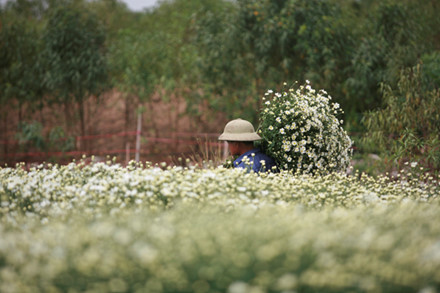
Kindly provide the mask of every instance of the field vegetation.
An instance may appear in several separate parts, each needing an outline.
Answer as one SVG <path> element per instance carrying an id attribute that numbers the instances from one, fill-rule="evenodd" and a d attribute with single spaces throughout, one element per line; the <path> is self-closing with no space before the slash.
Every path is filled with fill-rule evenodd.
<path id="1" fill-rule="evenodd" d="M 399 174 L 399 180 L 392 180 L 388 177 L 374 178 L 364 174 L 351 176 L 335 173 L 324 176 L 294 175 L 289 172 L 266 174 L 246 173 L 239 169 L 184 167 L 132 163 L 125 168 L 110 161 L 106 163 L 73 162 L 67 166 L 41 165 L 26 171 L 21 166 L 0 169 L 0 288 L 3 292 L 267 292 L 436 292 L 440 287 L 439 203 L 440 187 L 438 178 L 422 174 L 415 164 Z"/>

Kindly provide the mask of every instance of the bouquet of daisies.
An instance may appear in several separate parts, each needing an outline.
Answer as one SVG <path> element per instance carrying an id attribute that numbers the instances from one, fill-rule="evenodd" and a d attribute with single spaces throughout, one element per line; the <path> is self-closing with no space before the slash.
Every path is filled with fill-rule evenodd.
<path id="1" fill-rule="evenodd" d="M 280 93 L 268 90 L 263 98 L 263 106 L 260 115 L 260 124 L 258 132 L 262 139 L 262 147 L 265 152 L 276 160 L 280 169 L 289 170 L 301 173 L 323 173 L 342 170 L 348 167 L 350 161 L 352 141 L 341 125 L 342 121 L 338 120 L 336 116 L 342 113 L 338 103 L 331 103 L 331 97 L 323 90 L 315 91 L 308 81 L 304 84 Z"/>

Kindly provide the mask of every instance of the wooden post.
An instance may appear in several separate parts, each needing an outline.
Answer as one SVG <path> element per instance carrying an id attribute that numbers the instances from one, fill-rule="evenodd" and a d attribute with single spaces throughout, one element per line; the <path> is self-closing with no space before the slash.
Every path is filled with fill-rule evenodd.
<path id="1" fill-rule="evenodd" d="M 139 158 L 141 141 L 141 134 L 142 120 L 142 116 L 141 112 L 138 112 L 137 126 L 136 141 L 136 151 L 135 158 L 136 162 L 139 162 Z"/>
<path id="2" fill-rule="evenodd" d="M 126 145 L 126 160 L 125 158 L 126 163 L 125 165 L 127 166 L 130 159 L 130 142 L 127 142 Z"/>
<path id="3" fill-rule="evenodd" d="M 226 141 L 224 141 L 223 144 L 223 161 L 225 161 L 227 159 L 228 155 L 228 146 Z"/>

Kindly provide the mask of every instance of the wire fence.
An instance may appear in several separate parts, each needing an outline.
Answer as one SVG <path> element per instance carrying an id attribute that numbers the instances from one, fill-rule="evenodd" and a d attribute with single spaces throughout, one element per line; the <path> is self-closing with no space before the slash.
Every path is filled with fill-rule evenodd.
<path id="1" fill-rule="evenodd" d="M 129 131 L 127 132 L 121 132 L 80 136 L 74 136 L 74 148 L 66 151 L 52 150 L 40 150 L 32 146 L 26 145 L 18 140 L 0 140 L 0 163 L 11 165 L 20 162 L 38 162 L 49 161 L 63 163 L 85 156 L 113 157 L 116 156 L 119 162 L 124 163 L 134 159 L 141 160 L 161 160 L 173 156 L 194 154 L 200 152 L 206 152 L 216 149 L 224 159 L 227 155 L 227 147 L 226 143 L 217 141 L 218 133 L 201 133 L 179 132 L 170 133 L 162 137 L 148 135 L 144 134 L 139 131 Z M 117 147 L 122 145 L 125 139 L 125 148 Z M 137 145 L 136 140 L 140 140 L 140 146 Z M 67 138 L 59 139 L 60 143 Z M 87 147 L 83 147 L 87 143 Z"/>

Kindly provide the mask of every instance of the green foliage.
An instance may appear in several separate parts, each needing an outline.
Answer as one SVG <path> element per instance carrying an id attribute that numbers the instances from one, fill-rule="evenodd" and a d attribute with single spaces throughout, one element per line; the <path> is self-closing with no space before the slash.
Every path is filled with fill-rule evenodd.
<path id="1" fill-rule="evenodd" d="M 39 50 L 38 33 L 32 22 L 28 22 L 18 16 L 8 15 L 5 12 L 0 29 L 0 102 L 10 104 L 15 100 L 20 106 L 28 102 L 40 100 L 43 89 L 39 55 Z"/>
<path id="2" fill-rule="evenodd" d="M 419 162 L 426 167 L 438 169 L 440 165 L 440 140 L 439 136 L 440 130 L 440 91 L 438 87 L 432 88 L 436 81 L 428 78 L 433 66 L 439 63 L 436 59 L 428 68 L 428 74 L 423 74 L 424 67 L 420 64 L 415 67 L 406 69 L 402 71 L 399 79 L 398 86 L 394 88 L 384 82 L 381 87 L 384 102 L 383 109 L 370 112 L 365 117 L 364 123 L 368 130 L 365 142 L 371 141 L 375 143 L 379 151 L 401 164 L 405 161 L 414 161 Z"/>
<path id="3" fill-rule="evenodd" d="M 140 15 L 134 13 L 129 10 L 125 2 L 117 0 L 100 0 L 96 1 L 88 1 L 82 5 L 88 10 L 92 12 L 97 21 L 105 27 L 106 39 L 106 47 L 110 46 L 114 40 L 115 37 L 117 37 L 119 29 L 120 30 L 128 29 L 136 27 L 140 21 Z M 107 56 L 111 60 L 112 59 Z"/>
<path id="4" fill-rule="evenodd" d="M 49 133 L 47 138 L 49 146 L 49 150 L 56 151 L 60 151 L 65 152 L 73 150 L 75 147 L 75 141 L 73 136 L 68 136 L 65 131 L 61 126 L 55 126 L 55 127 L 51 129 Z"/>
<path id="5" fill-rule="evenodd" d="M 31 122 L 21 122 L 16 136 L 19 144 L 23 151 L 28 151 L 33 148 L 35 148 L 40 151 L 60 151 L 65 152 L 74 149 L 74 138 L 71 136 L 67 136 L 63 128 L 59 126 L 56 126 L 50 130 L 46 136 L 43 130 L 43 126 L 40 122 L 36 121 Z"/>
<path id="6" fill-rule="evenodd" d="M 13 0 L 5 0 L 4 6 L 6 12 L 10 12 L 16 15 L 19 15 L 24 18 L 28 20 L 33 19 L 40 19 L 45 16 L 46 13 L 53 7 L 57 5 L 61 5 L 74 2 L 74 1 L 79 2 L 76 0 L 21 0 L 17 1 Z"/>
<path id="7" fill-rule="evenodd" d="M 434 52 L 430 54 L 424 54 L 421 58 L 421 62 L 423 67 L 422 76 L 422 85 L 425 90 L 431 90 L 440 88 L 440 52 Z"/>
<path id="8" fill-rule="evenodd" d="M 25 122 L 21 122 L 19 126 L 19 132 L 17 132 L 16 137 L 19 143 L 23 149 L 30 147 L 34 147 L 43 152 L 46 148 L 46 144 L 44 139 L 43 130 L 43 126 L 38 121 L 34 121 L 30 123 Z"/>
<path id="9" fill-rule="evenodd" d="M 324 173 L 339 170 L 345 171 L 350 161 L 352 142 L 341 126 L 342 121 L 337 120 L 336 115 L 343 113 L 338 103 L 330 103 L 331 98 L 324 90 L 316 91 L 308 84 L 293 87 L 280 93 L 269 90 L 263 99 L 264 105 L 260 115 L 260 125 L 258 131 L 263 140 L 263 148 L 265 152 L 276 160 L 278 166 L 282 169 L 300 173 Z"/>
<path id="10" fill-rule="evenodd" d="M 174 60 L 172 46 L 167 46 L 166 40 L 172 41 L 170 36 L 164 35 L 160 32 L 141 32 L 127 30 L 120 31 L 118 37 L 109 49 L 109 53 L 112 57 L 110 63 L 114 78 L 113 81 L 116 86 L 125 92 L 136 95 L 142 101 L 147 101 L 151 98 L 151 94 L 161 85 L 171 84 L 173 82 L 172 73 L 172 68 L 169 63 Z"/>
<path id="11" fill-rule="evenodd" d="M 341 16 L 341 11 L 335 3 L 321 1 L 237 1 L 236 7 L 226 5 L 221 13 L 204 13 L 196 22 L 196 40 L 203 57 L 199 62 L 206 81 L 213 86 L 215 90 L 223 96 L 223 101 L 218 105 L 219 110 L 228 111 L 231 116 L 242 111 L 251 120 L 255 120 L 258 101 L 254 98 L 265 88 L 270 88 L 280 84 L 285 80 L 302 80 L 309 79 L 316 84 L 326 88 L 339 82 L 345 78 L 334 74 L 339 68 L 343 68 L 349 63 L 349 59 L 352 42 L 348 29 L 338 20 Z M 235 104 L 236 109 L 231 108 Z"/>
<path id="12" fill-rule="evenodd" d="M 85 118 L 84 101 L 91 95 L 98 95 L 107 85 L 107 76 L 108 74 L 107 63 L 104 53 L 105 33 L 102 26 L 98 23 L 96 18 L 93 14 L 72 5 L 58 7 L 53 10 L 49 18 L 43 33 L 43 38 L 45 46 L 43 53 L 44 59 L 47 65 L 47 70 L 45 76 L 45 82 L 51 92 L 53 98 L 58 102 L 68 105 L 72 100 L 78 104 L 81 127 L 81 135 L 85 135 Z"/>
<path id="13" fill-rule="evenodd" d="M 204 10 L 199 13 L 194 23 L 195 35 L 194 42 L 198 49 L 200 56 L 197 60 L 197 64 L 201 71 L 201 80 L 204 91 L 208 93 L 206 97 L 209 104 L 213 110 L 223 112 L 232 117 L 239 116 L 251 120 L 255 120 L 255 104 L 250 101 L 245 101 L 251 97 L 256 97 L 255 85 L 256 81 L 253 75 L 255 71 L 255 58 L 248 48 L 245 42 L 250 39 L 249 35 L 245 36 L 241 36 L 240 31 L 242 24 L 237 12 L 232 5 L 225 4 L 222 8 L 217 11 Z"/>
<path id="14" fill-rule="evenodd" d="M 373 12 L 373 19 L 363 25 L 364 32 L 352 57 L 352 65 L 348 68 L 350 75 L 345 83 L 347 94 L 347 106 L 351 111 L 359 113 L 376 108 L 381 105 L 381 98 L 379 86 L 380 82 L 384 82 L 395 85 L 399 72 L 402 68 L 410 66 L 416 63 L 418 54 L 424 49 L 420 44 L 422 41 L 420 34 L 421 27 L 410 8 L 401 3 L 397 4 L 388 1 L 378 6 Z"/>
<path id="15" fill-rule="evenodd" d="M 225 4 L 221 10 L 215 12 L 203 11 L 198 14 L 195 21 L 196 43 L 203 57 L 198 60 L 203 74 L 203 79 L 207 84 L 207 90 L 217 93 L 220 97 L 213 96 L 211 103 L 214 108 L 226 112 L 233 117 L 240 115 L 252 120 L 259 106 L 255 98 L 266 88 L 273 88 L 287 80 L 309 80 L 320 88 L 326 88 L 339 103 L 346 109 L 349 125 L 359 131 L 359 117 L 362 112 L 376 108 L 381 104 L 379 82 L 396 83 L 401 69 L 415 64 L 423 52 L 429 52 L 435 48 L 435 31 L 440 30 L 433 24 L 438 22 L 433 14 L 433 4 L 429 0 L 422 3 L 388 1 L 382 2 L 370 1 L 263 1 L 241 0 L 232 5 Z"/>
<path id="16" fill-rule="evenodd" d="M 190 88 L 196 84 L 197 71 L 194 64 L 197 57 L 197 52 L 190 40 L 190 24 L 192 12 L 210 4 L 210 1 L 175 1 L 170 3 L 164 2 L 155 9 L 138 16 L 138 21 L 129 27 L 117 30 L 113 40 L 109 45 L 109 57 L 114 84 L 122 91 L 138 96 L 141 101 L 147 101 L 155 90 L 164 90 L 171 92 L 177 89 Z M 163 94 L 163 98 L 167 99 L 167 94 Z"/>
<path id="17" fill-rule="evenodd" d="M 105 39 L 105 34 L 103 29 L 92 14 L 74 7 L 58 7 L 51 14 L 43 34 L 43 38 L 45 45 L 44 52 L 48 67 L 45 78 L 45 81 L 56 97 L 68 100 L 72 98 L 77 101 L 82 101 L 87 94 L 95 94 L 102 90 L 107 76 L 106 60 L 104 57 L 103 47 Z"/>

